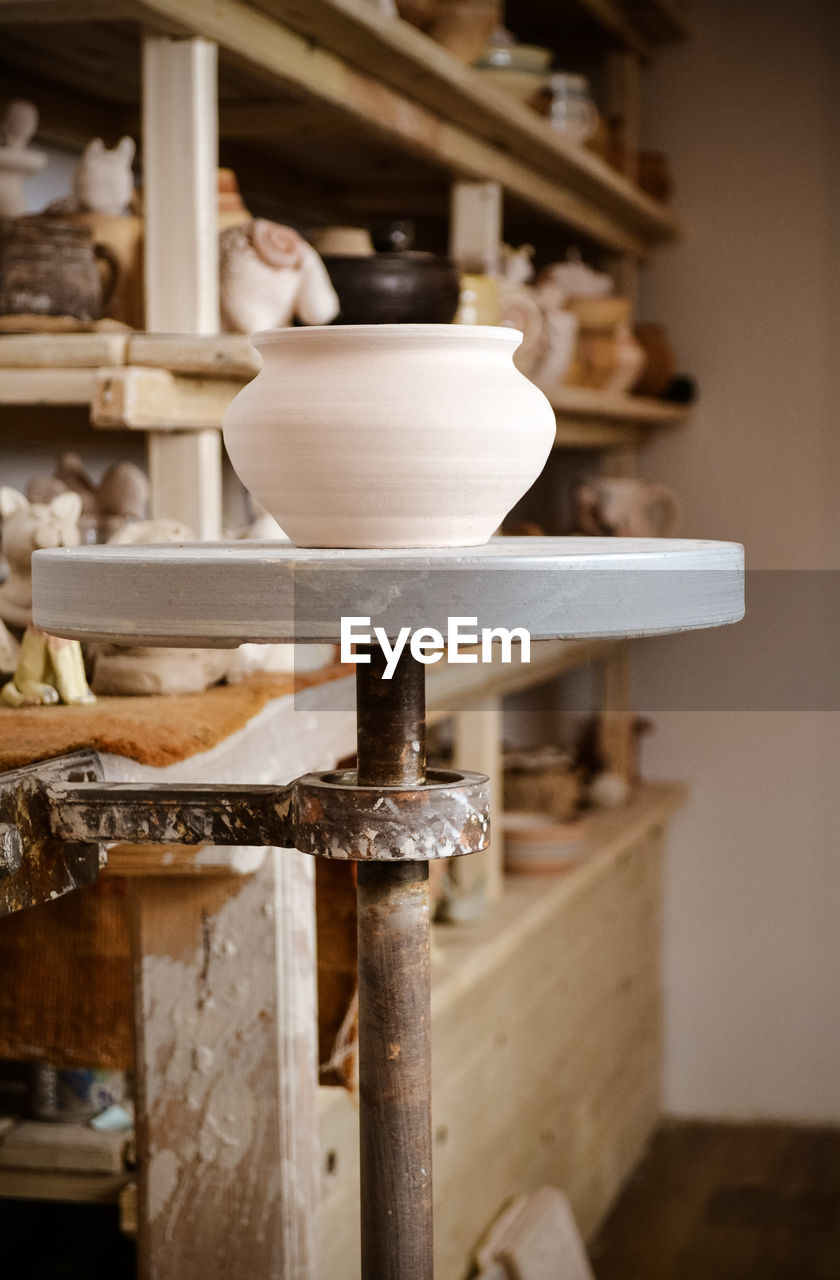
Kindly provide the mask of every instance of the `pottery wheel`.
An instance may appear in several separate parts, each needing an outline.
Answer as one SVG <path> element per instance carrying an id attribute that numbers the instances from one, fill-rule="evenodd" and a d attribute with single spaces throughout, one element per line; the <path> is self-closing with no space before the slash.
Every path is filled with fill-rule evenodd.
<path id="1" fill-rule="evenodd" d="M 405 550 L 344 550 L 299 548 L 283 542 L 257 542 L 85 547 L 36 552 L 33 558 L 34 622 L 49 632 L 73 638 L 150 645 L 228 646 L 246 642 L 339 642 L 341 617 L 368 617 L 393 639 L 401 627 L 434 627 L 445 635 L 450 617 L 475 618 L 477 627 L 525 627 L 533 639 L 653 635 L 733 623 L 743 616 L 743 547 L 733 543 L 687 539 L 555 538 L 500 538 L 478 547 Z"/>

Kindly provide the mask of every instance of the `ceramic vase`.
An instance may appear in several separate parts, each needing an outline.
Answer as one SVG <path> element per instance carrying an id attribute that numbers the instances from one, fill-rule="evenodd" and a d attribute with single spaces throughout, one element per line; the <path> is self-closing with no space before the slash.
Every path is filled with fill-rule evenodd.
<path id="1" fill-rule="evenodd" d="M 242 482 L 299 546 L 358 548 L 470 546 L 485 543 L 541 471 L 555 438 L 555 415 L 546 397 L 515 368 L 512 357 L 522 338 L 515 330 L 487 327 L 403 324 L 298 328 L 258 333 L 253 340 L 263 356 L 263 370 L 232 402 L 224 418 L 225 445 Z"/>

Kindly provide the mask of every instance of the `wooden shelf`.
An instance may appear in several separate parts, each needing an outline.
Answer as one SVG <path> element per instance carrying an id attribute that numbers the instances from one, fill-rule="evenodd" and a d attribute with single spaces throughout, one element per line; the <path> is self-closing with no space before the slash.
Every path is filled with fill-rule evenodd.
<path id="1" fill-rule="evenodd" d="M 431 205 L 445 210 L 452 178 L 498 181 L 509 197 L 551 222 L 560 223 L 611 249 L 638 253 L 678 232 L 675 216 L 586 149 L 567 143 L 527 106 L 484 82 L 479 74 L 404 21 L 384 16 L 367 0 L 257 0 L 217 0 L 211 5 L 199 0 L 88 0 L 83 6 L 72 0 L 0 0 L 0 22 L 6 26 L 4 56 L 11 67 L 90 95 L 91 82 L 113 102 L 102 104 L 103 126 L 136 128 L 139 97 L 139 44 L 141 31 L 207 38 L 219 44 L 221 138 L 247 145 L 252 159 L 269 151 L 302 177 L 302 184 L 284 172 L 291 200 L 320 201 L 327 216 Z M 79 120 L 89 131 L 90 109 Z"/>
<path id="2" fill-rule="evenodd" d="M 495 651 L 492 664 L 478 663 L 472 666 L 450 666 L 442 663 L 427 668 L 427 707 L 430 721 L 445 718 L 448 714 L 476 706 L 486 698 L 501 697 L 540 685 L 568 671 L 594 661 L 601 661 L 618 651 L 626 643 L 621 640 L 546 640 L 532 643 L 530 664 L 520 664 L 515 660 L 510 664 L 501 664 Z"/>
<path id="3" fill-rule="evenodd" d="M 221 429 L 222 415 L 235 394 L 259 369 L 259 358 L 246 335 L 189 336 L 142 333 L 123 335 L 91 333 L 58 335 L 0 335 L 0 405 L 89 407 L 92 426 L 103 429 L 168 431 L 200 427 Z M 610 448 L 637 444 L 651 429 L 677 426 L 688 420 L 688 408 L 658 400 L 569 387 L 553 398 L 558 420 L 555 448 Z"/>
<path id="4" fill-rule="evenodd" d="M 556 448 L 602 448 L 634 446 L 639 444 L 651 429 L 675 427 L 687 422 L 690 411 L 686 406 L 646 397 L 605 392 L 579 387 L 567 387 L 553 397 L 553 404 L 557 414 Z"/>

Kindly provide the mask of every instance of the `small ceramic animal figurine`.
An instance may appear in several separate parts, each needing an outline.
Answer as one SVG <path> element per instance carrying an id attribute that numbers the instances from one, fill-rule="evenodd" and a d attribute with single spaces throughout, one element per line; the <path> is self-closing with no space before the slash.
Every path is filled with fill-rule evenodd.
<path id="1" fill-rule="evenodd" d="M 9 675 L 15 671 L 20 653 L 20 646 L 2 621 L 0 624 L 0 673 Z"/>
<path id="2" fill-rule="evenodd" d="M 81 498 L 75 493 L 61 493 L 48 504 L 32 504 L 13 488 L 0 488 L 0 515 L 3 519 L 3 546 L 10 570 L 9 578 L 0 589 L 0 617 L 12 627 L 25 628 L 14 677 L 0 689 L 0 700 L 9 706 L 44 705 L 60 701 L 70 704 L 91 702 L 95 700 L 86 680 L 81 647 L 78 642 L 61 639 L 32 626 L 31 554 L 38 549 L 77 545 L 79 541 L 78 520 L 81 513 Z"/>
<path id="3" fill-rule="evenodd" d="M 12 218 L 23 215 L 27 209 L 23 179 L 43 168 L 47 161 L 46 153 L 30 149 L 29 144 L 38 127 L 38 111 L 33 103 L 19 98 L 8 102 L 0 117 L 0 216 Z"/>
<path id="4" fill-rule="evenodd" d="M 228 228 L 220 234 L 220 299 L 222 326 L 225 331 L 251 333 L 261 330 L 286 327 L 296 318 L 306 325 L 325 325 L 335 319 L 339 311 L 339 300 L 319 254 L 294 229 L 263 219 L 256 219 L 245 224 Z"/>
<path id="5" fill-rule="evenodd" d="M 88 211 L 114 216 L 126 213 L 134 192 L 134 180 L 131 168 L 135 152 L 135 144 L 132 138 L 124 136 L 113 150 L 106 149 L 101 138 L 96 138 L 89 142 L 74 170 L 72 186 L 72 198 L 76 212 Z"/>
<path id="6" fill-rule="evenodd" d="M 60 493 L 70 491 L 78 493 L 82 502 L 82 512 L 78 522 L 82 541 L 106 542 L 124 525 L 145 519 L 150 495 L 149 481 L 143 472 L 133 463 L 124 462 L 113 464 L 107 469 L 98 485 L 94 483 L 78 454 L 66 451 L 60 458 L 54 474 L 50 476 L 35 476 L 27 487 L 27 497 L 31 503 L 48 503 Z"/>
<path id="7" fill-rule="evenodd" d="M 122 696 L 172 694 L 199 692 L 224 679 L 232 659 L 230 651 L 222 649 L 170 648 L 103 644 L 95 648 L 92 682 L 95 693 Z M 110 544 L 125 545 L 196 541 L 193 531 L 179 522 L 163 518 L 126 524 L 109 540 Z"/>

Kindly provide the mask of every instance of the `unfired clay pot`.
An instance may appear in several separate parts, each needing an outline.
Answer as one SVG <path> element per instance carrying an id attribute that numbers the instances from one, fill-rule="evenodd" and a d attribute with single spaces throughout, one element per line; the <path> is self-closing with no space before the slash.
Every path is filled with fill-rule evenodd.
<path id="1" fill-rule="evenodd" d="M 506 328 L 406 324 L 314 327 L 263 332 L 253 338 L 263 357 L 263 370 L 233 400 L 224 418 L 225 444 L 242 482 L 299 546 L 371 548 L 480 545 L 489 539 L 508 511 L 540 473 L 555 436 L 555 414 L 543 394 L 514 368 L 512 357 L 522 334 Z"/>

